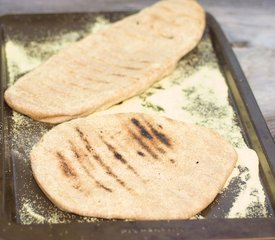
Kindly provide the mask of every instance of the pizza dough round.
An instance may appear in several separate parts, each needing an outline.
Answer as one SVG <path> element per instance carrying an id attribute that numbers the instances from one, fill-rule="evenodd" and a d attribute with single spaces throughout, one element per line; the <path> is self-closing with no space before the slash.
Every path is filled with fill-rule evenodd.
<path id="1" fill-rule="evenodd" d="M 114 218 L 142 220 L 179 219 L 187 219 L 200 212 L 210 204 L 222 188 L 233 169 L 237 159 L 237 155 L 233 147 L 223 138 L 212 130 L 199 126 L 187 124 L 164 117 L 135 113 L 122 113 L 118 114 L 88 117 L 75 120 L 58 125 L 44 135 L 39 143 L 34 146 L 31 152 L 31 164 L 34 176 L 39 186 L 53 203 L 58 207 L 63 210 L 81 215 L 105 218 Z"/>

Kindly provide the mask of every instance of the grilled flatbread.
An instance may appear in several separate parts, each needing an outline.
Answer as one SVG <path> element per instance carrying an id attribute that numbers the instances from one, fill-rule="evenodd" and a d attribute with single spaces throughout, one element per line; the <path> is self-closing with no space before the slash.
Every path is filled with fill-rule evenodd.
<path id="1" fill-rule="evenodd" d="M 114 218 L 143 220 L 164 219 L 188 219 L 205 208 L 211 203 L 222 188 L 234 167 L 237 157 L 234 148 L 218 134 L 209 129 L 193 125 L 189 125 L 164 117 L 135 113 L 117 114 L 82 118 L 61 124 L 45 134 L 41 140 L 31 151 L 31 164 L 34 176 L 39 186 L 53 203 L 61 209 L 81 215 L 105 218 Z"/>
<path id="2" fill-rule="evenodd" d="M 29 116 L 34 119 L 45 122 L 56 123 L 92 113 L 109 107 L 128 98 L 141 93 L 155 82 L 160 80 L 174 70 L 178 60 L 195 47 L 199 41 L 203 33 L 205 25 L 205 15 L 203 10 L 196 1 L 186 0 L 168 0 L 161 1 L 137 14 L 130 16 L 107 27 L 62 50 L 34 70 L 22 77 L 5 92 L 5 99 L 9 106 L 15 110 Z"/>

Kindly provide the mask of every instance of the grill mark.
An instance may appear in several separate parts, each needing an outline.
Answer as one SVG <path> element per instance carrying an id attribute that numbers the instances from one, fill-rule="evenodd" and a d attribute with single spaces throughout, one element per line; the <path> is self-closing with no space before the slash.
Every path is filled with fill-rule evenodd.
<path id="1" fill-rule="evenodd" d="M 132 191 L 132 189 L 127 186 L 125 182 L 120 179 L 112 170 L 108 165 L 104 163 L 104 162 L 98 154 L 96 153 L 95 152 L 91 146 L 88 140 L 85 136 L 83 132 L 78 128 L 80 127 L 77 127 L 75 128 L 84 144 L 88 152 L 92 154 L 93 157 L 100 165 L 105 171 L 106 173 L 112 177 L 122 186 L 129 191 Z"/>
<path id="2" fill-rule="evenodd" d="M 104 71 L 97 68 L 97 65 L 92 65 L 94 66 L 89 66 L 89 67 L 92 71 L 103 75 L 103 76 L 105 75 L 106 77 L 106 73 Z M 94 81 L 106 83 L 110 83 L 110 81 L 101 79 L 97 79 L 97 80 L 95 79 L 89 78 L 87 79 L 92 80 Z"/>
<path id="3" fill-rule="evenodd" d="M 125 74 L 113 73 L 110 75 L 122 77 L 126 77 L 126 75 Z"/>
<path id="4" fill-rule="evenodd" d="M 145 144 L 141 138 L 132 131 L 129 128 L 128 130 L 129 134 L 133 137 L 131 138 L 134 138 L 143 149 L 147 151 L 145 152 L 148 152 L 154 159 L 158 159 L 158 155 L 153 151 Z"/>
<path id="5" fill-rule="evenodd" d="M 166 39 L 174 39 L 174 36 L 160 35 L 158 35 Z"/>
<path id="6" fill-rule="evenodd" d="M 95 92 L 98 90 L 90 88 L 79 85 L 73 82 L 66 82 L 66 84 L 70 87 L 78 88 L 79 89 L 85 91 L 90 91 Z"/>
<path id="7" fill-rule="evenodd" d="M 53 86 L 48 84 L 44 82 L 42 82 L 40 87 L 43 88 L 45 88 L 49 90 L 50 91 L 52 91 L 62 95 L 67 95 L 65 96 L 69 95 L 69 93 L 64 91 L 64 87 L 63 89 L 61 89 L 57 86 Z M 71 97 L 71 94 L 70 95 Z"/>
<path id="8" fill-rule="evenodd" d="M 64 155 L 62 153 L 58 152 L 56 152 L 56 156 L 59 160 L 60 164 L 60 166 L 65 176 L 72 180 L 72 187 L 77 190 L 84 193 L 85 195 L 89 195 L 90 193 L 89 191 L 85 191 L 85 190 L 81 188 L 81 185 L 77 174 L 73 168 L 68 162 Z"/>
<path id="9" fill-rule="evenodd" d="M 81 153 L 80 149 L 78 149 L 72 141 L 69 141 L 70 146 L 71 150 L 74 154 L 77 159 L 81 164 L 81 165 L 85 166 L 83 164 L 83 157 L 85 157 L 89 156 L 83 153 Z M 85 161 L 91 168 L 95 168 L 94 167 L 90 161 L 88 160 L 89 161 Z"/>
<path id="10" fill-rule="evenodd" d="M 76 178 L 77 176 L 76 172 L 74 170 L 70 165 L 63 154 L 59 152 L 56 152 L 56 156 L 58 157 L 60 164 L 62 170 L 66 177 L 67 176 L 69 178 Z"/>
<path id="11" fill-rule="evenodd" d="M 74 154 L 77 159 L 80 160 L 80 155 L 77 150 L 75 145 L 70 141 L 69 142 L 71 150 Z"/>
<path id="12" fill-rule="evenodd" d="M 126 163 L 123 159 L 121 154 L 117 153 L 119 152 L 114 152 L 114 156 L 118 159 L 122 161 L 120 162 Z"/>
<path id="13" fill-rule="evenodd" d="M 99 79 L 92 78 L 88 76 L 84 76 L 82 77 L 89 81 L 94 82 L 108 84 L 110 84 L 110 81 Z"/>
<path id="14" fill-rule="evenodd" d="M 131 122 L 138 128 L 139 128 L 141 135 L 151 140 L 152 139 L 153 139 L 152 135 L 150 134 L 140 122 L 140 121 L 135 118 L 131 118 Z"/>
<path id="15" fill-rule="evenodd" d="M 171 143 L 169 138 L 163 133 L 159 131 L 150 124 L 149 122 L 145 121 L 147 125 L 147 127 L 148 125 L 150 129 L 153 134 L 160 142 L 169 147 L 171 147 Z M 162 129 L 162 125 L 160 128 Z"/>
<path id="16" fill-rule="evenodd" d="M 80 77 L 87 79 L 85 80 L 101 83 L 107 83 L 107 84 L 111 82 L 103 79 L 95 79 L 98 77 L 93 78 L 89 75 L 91 74 L 86 74 L 86 72 L 84 71 L 81 72 L 78 72 L 77 76 L 78 75 L 82 76 Z M 100 74 L 102 74 L 106 73 L 104 71 L 97 68 L 98 67 L 94 65 L 90 65 L 89 68 L 90 69 L 94 70 L 92 71 Z M 81 62 L 75 61 L 74 60 L 74 64 L 83 65 Z"/>
<path id="17" fill-rule="evenodd" d="M 109 166 L 104 163 L 100 156 L 95 153 L 94 152 L 92 156 L 94 157 L 94 158 L 100 165 L 105 171 L 106 173 L 112 177 L 123 187 L 129 191 L 132 191 L 132 189 L 127 186 L 125 182 L 120 179 L 112 170 Z"/>
<path id="18" fill-rule="evenodd" d="M 133 124 L 139 128 L 141 135 L 142 135 L 151 140 L 152 140 L 152 141 L 152 145 L 161 153 L 163 154 L 167 152 L 166 151 L 160 147 L 156 146 L 155 141 L 153 141 L 154 140 L 153 137 L 148 131 L 140 122 L 140 121 L 135 118 L 132 118 L 131 120 Z M 149 124 L 149 123 L 145 121 L 148 126 Z M 150 127 L 151 129 L 151 124 Z"/>
<path id="19" fill-rule="evenodd" d="M 130 58 L 127 60 L 132 62 L 139 63 L 146 63 L 144 64 L 153 63 L 151 61 L 147 60 L 139 60 Z"/>
<path id="20" fill-rule="evenodd" d="M 119 69 L 123 69 L 134 70 L 140 70 L 144 68 L 141 67 L 133 67 L 125 65 L 125 61 L 125 59 L 120 59 L 118 60 L 123 60 L 124 62 L 115 62 L 117 63 L 106 61 L 106 59 L 104 59 L 96 58 L 94 55 L 93 58 L 94 62 L 96 62 L 96 64 L 100 64 L 105 63 L 103 64 L 113 67 L 111 68 L 115 67 Z M 117 58 L 119 56 L 115 53 L 116 54 L 112 54 L 114 55 L 112 56 Z M 139 61 L 135 60 L 133 62 L 137 63 Z M 107 50 L 109 55 L 110 55 L 110 51 L 108 50 Z M 103 71 L 97 70 L 99 71 L 103 73 Z"/>
<path id="21" fill-rule="evenodd" d="M 84 155 L 80 155 L 77 150 L 75 145 L 70 141 L 69 141 L 71 149 L 71 150 L 74 154 L 76 158 L 87 175 L 94 180 L 97 186 L 100 187 L 109 192 L 112 192 L 112 189 L 107 187 L 95 178 L 91 173 L 88 168 L 84 165 L 82 156 Z M 90 167 L 93 167 L 92 163 L 89 160 L 85 162 L 88 163 Z"/>
<path id="22" fill-rule="evenodd" d="M 92 150 L 92 148 L 90 144 L 82 131 L 77 127 L 75 129 L 78 133 L 78 134 L 81 139 L 85 144 L 85 147 L 88 151 L 89 152 L 93 151 Z"/>
<path id="23" fill-rule="evenodd" d="M 151 127 L 151 129 L 153 133 L 159 140 L 161 142 L 167 146 L 170 147 L 171 145 L 170 141 L 165 134 L 162 133 L 155 129 L 156 128 Z"/>
<path id="24" fill-rule="evenodd" d="M 138 173 L 128 162 L 121 154 L 116 151 L 115 147 L 114 147 L 109 143 L 104 140 L 102 136 L 100 136 L 100 137 L 102 141 L 114 155 L 115 158 L 119 160 L 120 160 L 120 162 L 127 166 L 128 169 L 133 172 L 136 176 L 141 176 Z"/>
<path id="25" fill-rule="evenodd" d="M 121 61 L 117 63 L 106 61 L 106 59 L 102 59 L 96 58 L 93 55 L 93 60 L 97 62 L 97 64 L 103 65 L 101 64 L 104 63 L 104 64 L 109 66 L 113 68 L 114 67 L 121 69 L 119 68 L 121 68 L 133 70 L 141 70 L 143 66 L 138 68 L 139 67 L 133 67 L 125 66 L 125 60 L 126 59 L 121 59 L 121 58 L 118 60 L 123 60 L 124 62 L 121 62 Z M 140 61 L 135 60 L 137 59 L 127 59 L 127 61 L 130 61 L 135 63 L 139 63 Z M 113 58 L 117 58 L 119 56 L 116 54 L 112 54 Z M 108 53 L 110 56 L 110 53 L 108 49 Z M 149 63 L 148 61 L 147 63 Z M 103 72 L 102 70 L 101 72 Z"/>
<path id="26" fill-rule="evenodd" d="M 163 149 L 159 147 L 157 147 L 157 150 L 161 153 L 163 154 L 167 152 Z"/>
<path id="27" fill-rule="evenodd" d="M 113 190 L 112 189 L 107 187 L 101 183 L 97 180 L 91 175 L 91 176 L 94 180 L 97 185 L 98 186 L 109 192 L 113 192 Z"/>
<path id="28" fill-rule="evenodd" d="M 140 151 L 139 151 L 137 151 L 137 154 L 143 157 L 146 155 L 142 152 Z"/>
<path id="29" fill-rule="evenodd" d="M 74 184 L 73 183 L 73 187 L 76 189 L 82 191 L 80 190 L 81 188 L 79 183 L 78 183 Z"/>
<path id="30" fill-rule="evenodd" d="M 119 66 L 122 68 L 132 70 L 140 70 L 143 69 L 139 67 L 135 67 L 123 66 Z"/>
<path id="31" fill-rule="evenodd" d="M 81 90 L 86 91 L 88 90 L 93 92 L 98 90 L 94 88 L 90 88 L 90 86 L 84 86 L 77 84 L 77 81 L 73 81 L 76 79 L 72 78 L 74 79 L 59 79 L 59 84 L 67 85 L 69 87 L 74 86 L 72 87 L 79 88 Z M 76 76 L 76 72 L 72 70 L 69 70 L 69 72 L 72 76 Z"/>
<path id="32" fill-rule="evenodd" d="M 174 159 L 170 159 L 170 162 L 174 164 L 175 162 L 175 160 Z"/>
<path id="33" fill-rule="evenodd" d="M 96 78 L 92 78 L 89 76 L 83 76 L 86 78 L 95 82 L 104 83 L 109 84 L 110 82 L 110 81 L 102 79 L 96 79 L 97 76 L 94 77 Z M 120 73 L 114 73 L 116 72 L 112 73 L 111 74 L 111 75 L 121 77 L 128 77 L 130 79 L 135 80 L 139 80 L 139 79 L 135 77 L 128 74 L 128 75 Z M 103 71 L 96 68 L 92 68 L 93 71 L 96 71 L 106 77 L 107 77 L 106 72 Z M 115 65 L 108 63 L 107 64 L 113 68 L 114 67 L 118 68 L 122 68 L 126 69 L 127 67 L 128 66 L 123 66 Z M 130 67 L 127 69 L 134 70 L 135 68 Z M 106 62 L 104 62 L 102 63 L 106 64 Z M 141 69 L 140 67 L 139 69 Z M 115 68 L 114 70 L 116 70 Z"/>
<path id="34" fill-rule="evenodd" d="M 151 63 L 151 61 L 146 60 L 142 60 L 138 62 L 145 63 Z"/>

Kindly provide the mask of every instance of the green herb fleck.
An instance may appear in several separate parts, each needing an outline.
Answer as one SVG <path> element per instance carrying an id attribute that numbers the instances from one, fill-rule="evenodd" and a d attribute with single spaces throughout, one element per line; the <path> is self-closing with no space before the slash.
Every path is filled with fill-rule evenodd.
<path id="1" fill-rule="evenodd" d="M 163 108 L 158 105 L 154 104 L 153 104 L 150 102 L 147 101 L 140 104 L 143 105 L 141 106 L 152 109 L 158 112 L 165 112 Z"/>

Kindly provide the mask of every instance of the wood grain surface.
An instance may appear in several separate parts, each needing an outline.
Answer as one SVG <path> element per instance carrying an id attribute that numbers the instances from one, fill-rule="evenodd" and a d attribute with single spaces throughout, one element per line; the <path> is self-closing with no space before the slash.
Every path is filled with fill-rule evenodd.
<path id="1" fill-rule="evenodd" d="M 199 0 L 206 10 L 212 14 L 218 20 L 230 41 L 243 69 L 262 112 L 273 137 L 275 140 L 275 0 Z M 64 12 L 78 12 L 120 10 L 137 10 L 156 2 L 155 0 L 57 0 L 0 0 L 0 15 L 19 13 L 41 13 Z"/>

